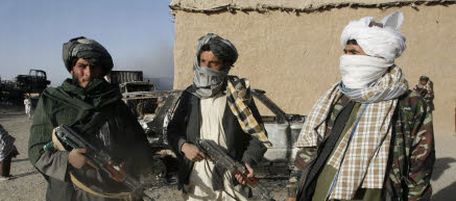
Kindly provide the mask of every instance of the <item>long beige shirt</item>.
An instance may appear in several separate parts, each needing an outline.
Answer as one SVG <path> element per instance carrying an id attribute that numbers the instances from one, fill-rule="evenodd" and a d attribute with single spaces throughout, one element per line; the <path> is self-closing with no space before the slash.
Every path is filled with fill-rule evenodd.
<path id="1" fill-rule="evenodd" d="M 207 160 L 203 160 L 195 163 L 190 176 L 190 182 L 187 187 L 189 193 L 184 195 L 185 199 L 190 201 L 203 200 L 232 201 L 230 200 L 248 200 L 240 194 L 238 190 L 231 186 L 229 181 L 231 180 L 232 176 L 229 172 L 225 173 L 224 184 L 224 191 L 214 191 L 212 188 L 212 173 L 214 166 L 213 162 Z M 202 123 L 200 131 L 200 135 L 201 139 L 208 139 L 213 140 L 226 149 L 226 136 L 224 132 L 222 121 L 226 106 L 226 95 L 216 97 L 201 99 L 201 109 Z"/>

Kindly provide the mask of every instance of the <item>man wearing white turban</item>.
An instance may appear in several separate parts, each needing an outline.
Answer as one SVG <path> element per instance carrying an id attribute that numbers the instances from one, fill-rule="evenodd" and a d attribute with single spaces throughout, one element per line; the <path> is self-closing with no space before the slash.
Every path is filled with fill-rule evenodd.
<path id="1" fill-rule="evenodd" d="M 430 182 L 435 156 L 433 136 L 432 117 L 428 105 L 419 95 L 410 90 L 400 68 L 393 62 L 405 49 L 405 38 L 399 31 L 404 18 L 402 13 L 396 12 L 387 16 L 381 22 L 375 22 L 372 17 L 365 17 L 359 20 L 350 22 L 344 29 L 341 36 L 341 44 L 345 52 L 340 58 L 341 81 L 337 82 L 316 102 L 301 131 L 297 144 L 301 149 L 297 154 L 295 163 L 298 170 L 290 179 L 289 200 L 312 200 L 316 201 L 335 200 L 367 200 L 371 201 L 390 200 L 430 200 L 432 192 Z"/>

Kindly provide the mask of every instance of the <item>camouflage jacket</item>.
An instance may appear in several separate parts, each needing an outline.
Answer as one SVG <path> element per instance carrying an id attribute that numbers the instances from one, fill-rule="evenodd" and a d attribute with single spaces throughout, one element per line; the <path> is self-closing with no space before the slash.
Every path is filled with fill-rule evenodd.
<path id="1" fill-rule="evenodd" d="M 387 169 L 387 178 L 382 193 L 382 200 L 392 200 L 396 201 L 409 200 L 431 200 L 432 190 L 430 183 L 431 176 L 435 159 L 434 137 L 433 133 L 432 116 L 430 109 L 421 96 L 415 92 L 409 91 L 408 93 L 400 97 L 393 119 L 392 146 L 389 155 L 389 161 Z M 296 168 L 290 179 L 290 190 L 292 191 L 299 176 L 303 175 L 299 184 L 304 182 L 308 166 L 315 157 L 316 147 L 302 149 L 297 153 L 295 163 Z M 333 118 L 328 118 L 328 125 L 332 125 Z M 336 110 L 343 108 L 336 104 L 333 109 Z M 289 192 L 291 197 L 295 196 L 293 192 Z M 303 187 L 298 184 L 298 188 Z"/>

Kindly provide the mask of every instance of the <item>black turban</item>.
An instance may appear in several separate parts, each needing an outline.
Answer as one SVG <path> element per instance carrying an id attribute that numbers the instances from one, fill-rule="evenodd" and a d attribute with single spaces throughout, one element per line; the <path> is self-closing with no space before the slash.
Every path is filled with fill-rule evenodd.
<path id="1" fill-rule="evenodd" d="M 197 59 L 199 62 L 199 56 L 201 52 L 205 50 L 204 46 L 208 46 L 210 50 L 215 56 L 223 62 L 230 67 L 235 63 L 238 57 L 238 55 L 237 51 L 235 47 L 230 41 L 219 36 L 213 33 L 209 33 L 204 36 L 203 36 L 198 40 L 197 53 Z"/>
<path id="2" fill-rule="evenodd" d="M 103 68 L 106 73 L 110 72 L 113 67 L 113 62 L 111 56 L 105 48 L 95 40 L 86 38 L 81 36 L 81 37 L 74 38 L 63 44 L 63 60 L 68 71 L 70 72 L 77 59 L 81 58 L 86 59 L 93 65 L 97 65 Z"/>

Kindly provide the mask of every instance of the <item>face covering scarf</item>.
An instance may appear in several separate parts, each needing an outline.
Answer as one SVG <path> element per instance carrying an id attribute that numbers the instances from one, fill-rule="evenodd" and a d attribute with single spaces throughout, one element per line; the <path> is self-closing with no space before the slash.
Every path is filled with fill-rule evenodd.
<path id="1" fill-rule="evenodd" d="M 408 89 L 408 84 L 404 77 L 400 68 L 395 66 L 394 64 L 380 58 L 361 55 L 343 55 L 341 58 L 340 69 L 342 78 L 342 82 L 339 86 L 341 92 L 352 100 L 363 103 L 374 103 L 394 99 L 406 92 Z"/>
<path id="2" fill-rule="evenodd" d="M 340 71 L 343 85 L 348 88 L 353 89 L 358 89 L 366 87 L 373 82 L 379 79 L 387 70 L 389 66 L 395 65 L 391 62 L 388 62 L 383 59 L 375 57 L 364 55 L 344 55 L 340 57 Z"/>
<path id="3" fill-rule="evenodd" d="M 226 82 L 228 72 L 227 70 L 221 71 L 216 71 L 211 69 L 207 67 L 201 67 L 198 65 L 194 65 L 193 71 L 194 73 L 193 79 L 193 83 L 196 88 L 195 95 L 196 95 L 201 98 L 207 98 L 212 97 L 216 95 L 222 91 Z"/>

